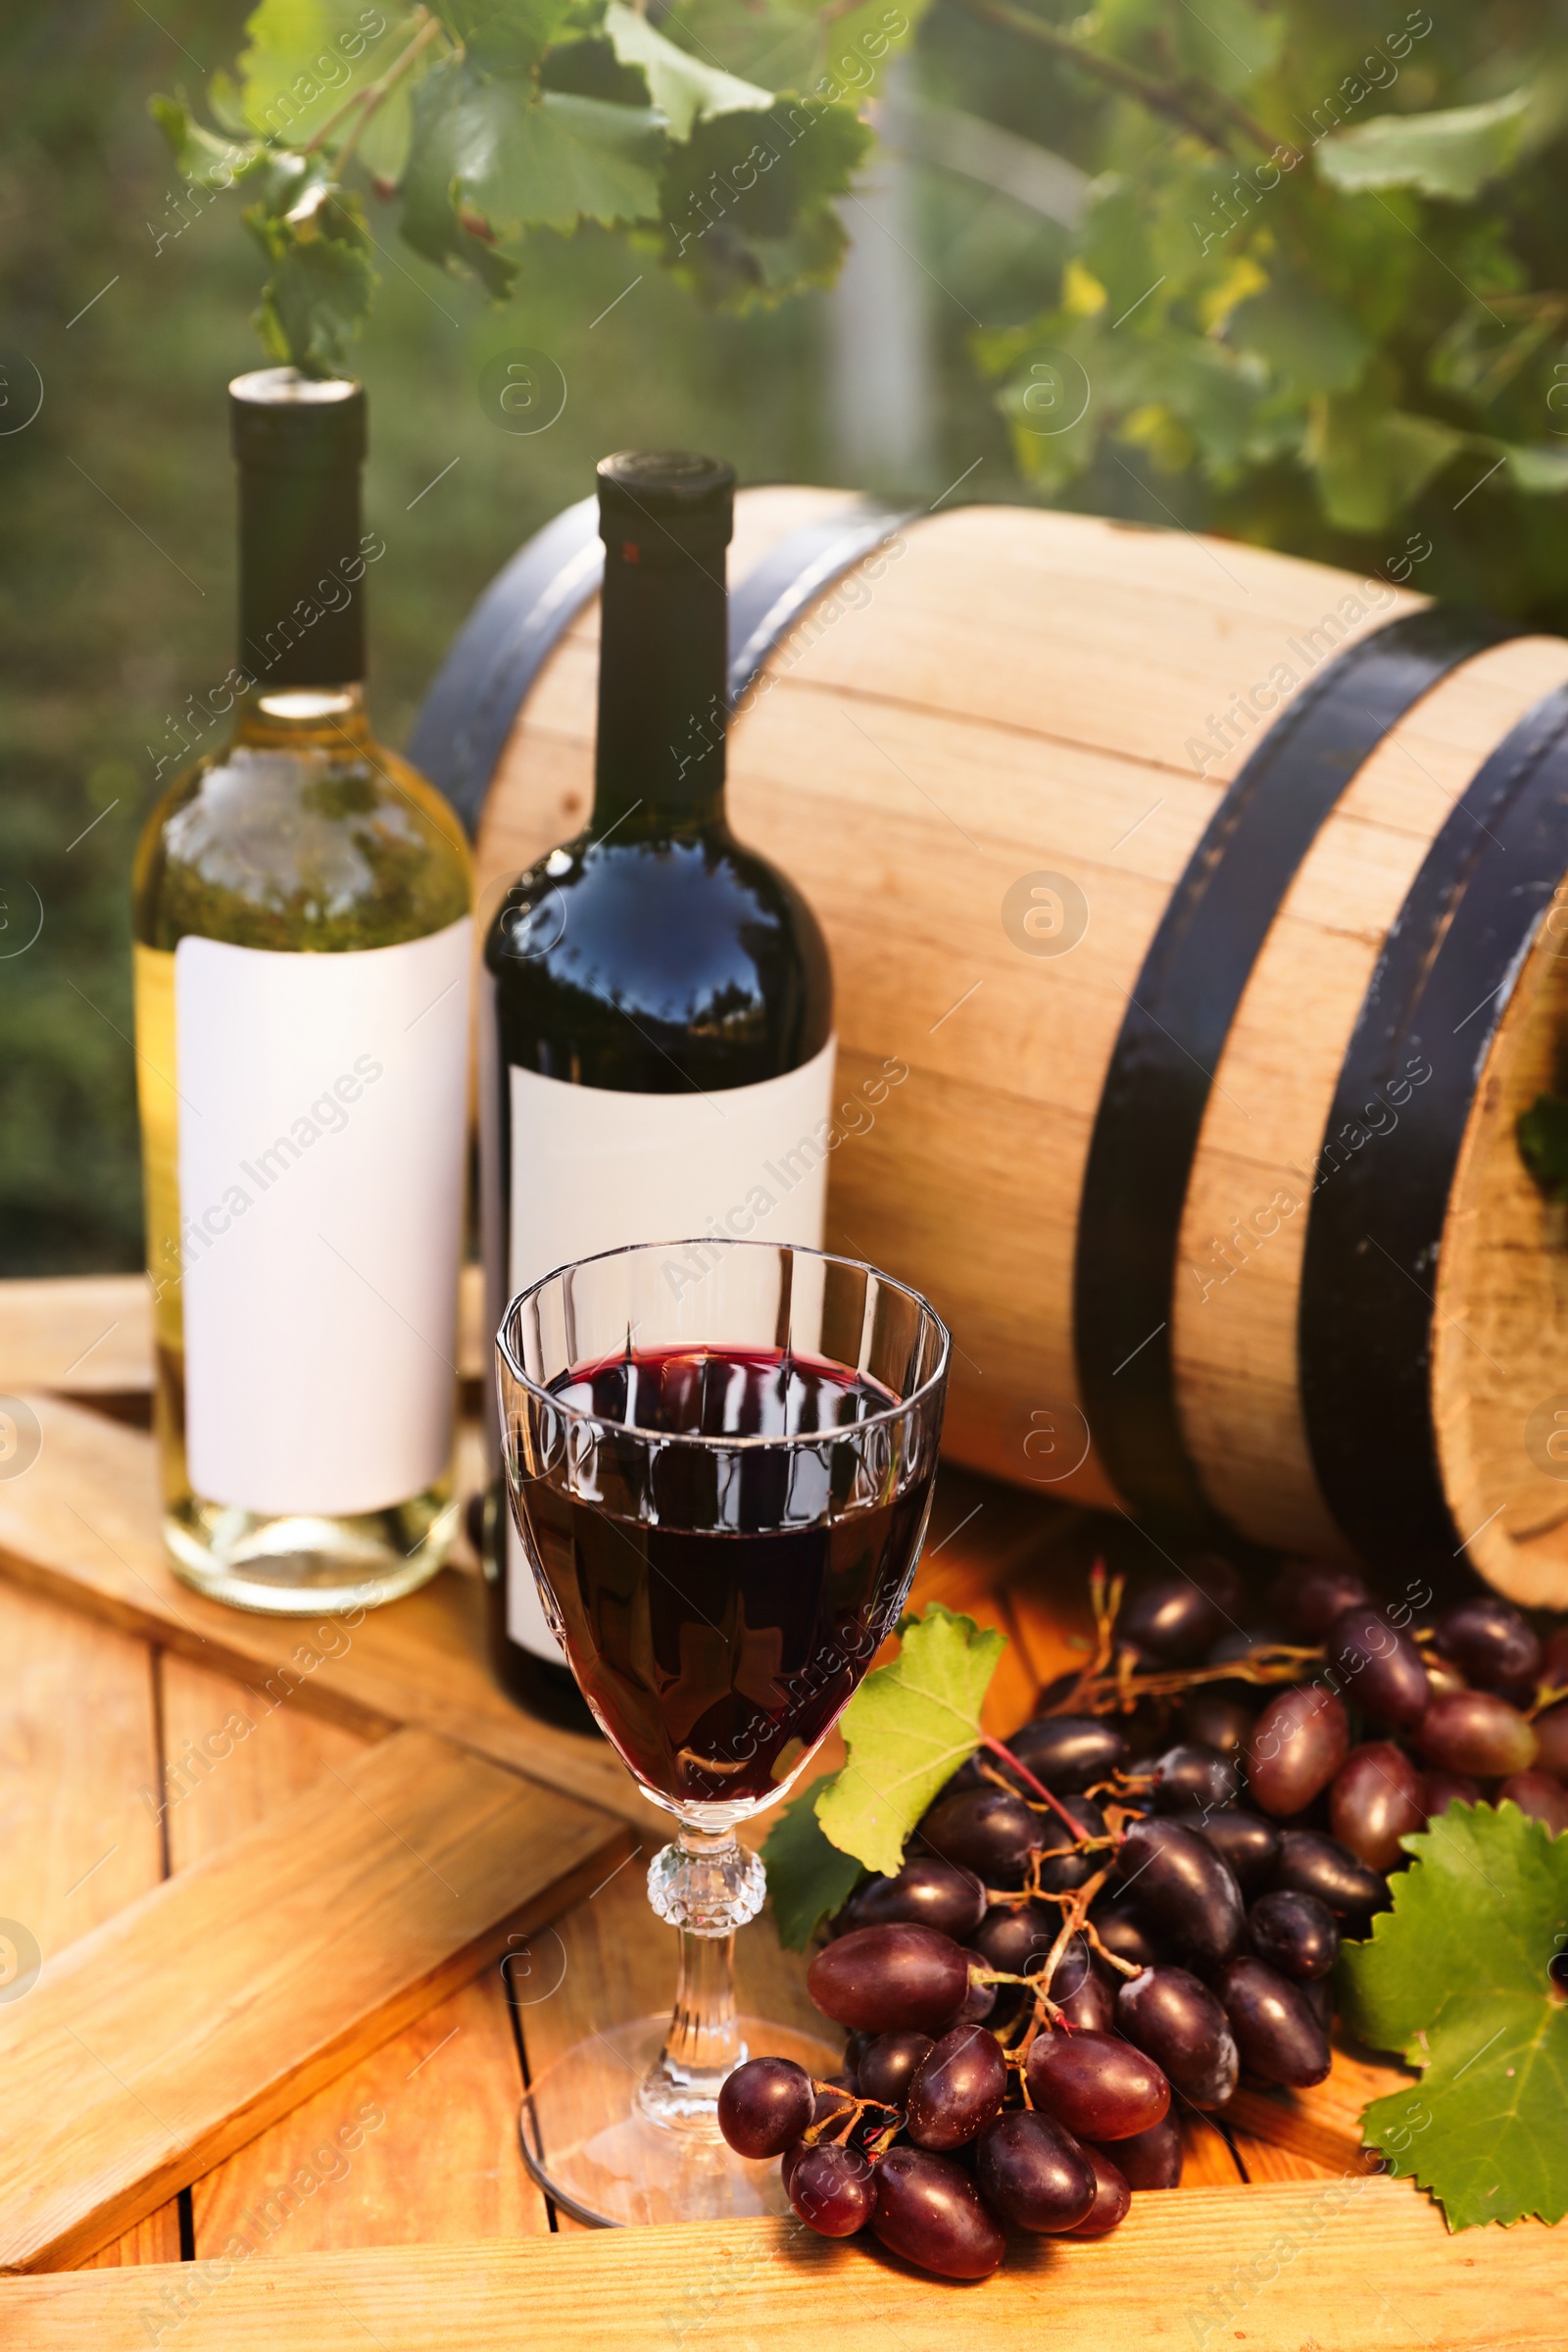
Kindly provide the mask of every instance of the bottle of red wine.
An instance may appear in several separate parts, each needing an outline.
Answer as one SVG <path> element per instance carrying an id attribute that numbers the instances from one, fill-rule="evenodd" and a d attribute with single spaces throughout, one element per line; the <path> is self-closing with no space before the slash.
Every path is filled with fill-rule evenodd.
<path id="1" fill-rule="evenodd" d="M 822 1239 L 834 1064 L 831 969 L 812 912 L 785 876 L 734 839 L 725 813 L 726 551 L 732 532 L 734 470 L 701 455 L 623 453 L 601 462 L 598 480 L 605 561 L 594 808 L 586 830 L 519 876 L 488 930 L 480 1017 L 482 1217 L 490 1328 L 498 1324 L 507 1299 L 558 1266 L 620 1245 L 723 1236 L 818 1247 Z M 494 1666 L 508 1692 L 548 1718 L 585 1728 L 590 1720 L 548 1623 L 507 1506 L 494 1429 L 485 1546 Z"/>

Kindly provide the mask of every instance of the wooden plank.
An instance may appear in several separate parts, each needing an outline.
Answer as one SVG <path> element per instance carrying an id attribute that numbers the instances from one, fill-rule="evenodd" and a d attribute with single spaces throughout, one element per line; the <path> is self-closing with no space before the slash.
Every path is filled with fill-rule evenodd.
<path id="1" fill-rule="evenodd" d="M 73 2260 L 111 2239 L 484 1968 L 514 1933 L 533 1929 L 597 1883 L 624 1849 L 625 1830 L 602 1814 L 517 1780 L 420 1732 L 390 1738 L 270 1819 L 139 1900 L 53 1962 L 27 2000 L 0 2016 L 0 2270 Z"/>
<path id="2" fill-rule="evenodd" d="M 548 2210 L 517 2157 L 515 2118 L 522 2078 L 500 1972 L 492 1967 L 266 2130 L 193 2185 L 192 2196 L 195 2258 L 217 2256 L 235 2234 L 273 2253 L 302 2253 L 333 2246 L 432 2242 L 548 2231 Z M 177 1870 L 270 1817 L 328 1770 L 349 1770 L 366 1742 L 337 1725 L 270 1704 L 240 1684 L 166 1656 L 162 1681 L 166 1751 L 175 1758 L 233 1714 L 254 1717 L 256 1728 L 216 1770 L 171 1807 L 171 1858 Z"/>
<path id="3" fill-rule="evenodd" d="M 7 1281 L 0 1285 L 0 1392 L 13 1393 L 37 1387 L 83 1397 L 151 1390 L 153 1383 L 153 1329 L 150 1292 L 144 1275 L 125 1274 Z M 483 1285 L 479 1267 L 465 1266 L 460 1280 L 459 1371 L 465 1380 L 489 1378 L 489 1337 L 483 1329 Z"/>
<path id="4" fill-rule="evenodd" d="M 1043 2344 L 1070 2345 L 1074 2352 L 1119 2352 L 1144 2341 L 1212 2352 L 1244 2340 L 1248 2352 L 1557 2352 L 1568 2334 L 1568 2249 L 1561 2234 L 1531 2225 L 1448 2236 L 1438 2209 L 1406 2183 L 1372 2179 L 1139 2196 L 1123 2229 L 1100 2243 L 1014 2239 L 1003 2271 L 980 2287 L 960 2287 L 913 2274 L 862 2245 L 824 2240 L 786 2223 L 760 2222 L 589 2232 L 511 2243 L 411 2248 L 186 2266 L 183 2271 L 25 2278 L 3 2290 L 7 2352 L 127 2352 L 166 2339 L 193 2352 L 338 2352 L 368 2342 L 386 2352 L 514 2352 L 522 2339 L 561 2352 L 666 2352 L 672 2342 L 743 2348 L 830 2341 L 838 2352 L 945 2352 L 972 2340 L 992 2352 L 1039 2352 Z"/>
<path id="5" fill-rule="evenodd" d="M 484 1660 L 483 1590 L 472 1576 L 445 1572 L 410 1598 L 367 1614 L 353 1627 L 339 1619 L 279 1621 L 211 1602 L 180 1584 L 168 1565 L 159 1525 L 152 1439 L 67 1400 L 35 1393 L 29 1399 L 44 1433 L 41 1453 L 25 1475 L 0 1484 L 0 1570 L 15 1581 L 161 1643 L 202 1665 L 285 1695 L 290 1705 L 372 1736 L 413 1724 L 647 1828 L 659 1821 L 604 1740 L 549 1726 L 513 1705 L 493 1681 Z"/>
<path id="6" fill-rule="evenodd" d="M 144 1644 L 77 1614 L 0 1586 L 0 1652 L 7 1664 L 0 1694 L 0 1758 L 12 1783 L 0 1802 L 0 1908 L 15 1925 L 4 1931 L 13 1945 L 29 1936 L 44 1962 L 162 1881 L 165 1863 L 156 1813 L 140 1794 L 156 1785 L 158 1754 L 152 1656 Z M 106 2267 L 179 2260 L 178 2208 L 171 2201 L 92 2258 Z M 20 2006 L 30 1997 L 25 1989 L 13 1997 Z"/>
<path id="7" fill-rule="evenodd" d="M 1227 2109 L 1227 2120 L 1251 2141 L 1266 2142 L 1309 2168 L 1341 2175 L 1365 2170 L 1371 2161 L 1362 2147 L 1360 2116 L 1367 2103 L 1406 2085 L 1415 2086 L 1416 2075 L 1355 2045 L 1348 2045 L 1336 2032 L 1333 2071 L 1324 2082 L 1304 2091 L 1238 2089 Z M 1244 2143 L 1243 2154 L 1250 2178 L 1279 2178 L 1283 2168 L 1272 2163 L 1255 2166 Z"/>

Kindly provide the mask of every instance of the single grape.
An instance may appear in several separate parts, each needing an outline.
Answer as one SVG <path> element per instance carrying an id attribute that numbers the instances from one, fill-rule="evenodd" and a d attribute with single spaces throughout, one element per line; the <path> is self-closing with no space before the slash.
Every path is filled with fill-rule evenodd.
<path id="1" fill-rule="evenodd" d="M 1562 1623 L 1546 1637 L 1544 1646 L 1540 1680 L 1543 1686 L 1551 1689 L 1568 1688 L 1568 1623 Z"/>
<path id="2" fill-rule="evenodd" d="M 1353 1569 L 1330 1562 L 1291 1563 L 1281 1570 L 1272 1590 L 1271 1600 L 1292 1642 L 1305 1645 L 1320 1642 L 1335 1619 L 1347 1608 L 1369 1601 L 1372 1597 L 1363 1578 Z"/>
<path id="3" fill-rule="evenodd" d="M 1326 2037 L 1333 2026 L 1334 2008 L 1332 1979 L 1298 1981 L 1298 1990 L 1304 1996 L 1308 2007 Z"/>
<path id="4" fill-rule="evenodd" d="M 1226 2044 L 1208 2073 L 1196 2076 L 1180 2086 L 1180 2095 L 1186 2106 L 1208 2112 L 1223 2110 L 1237 2089 L 1240 2074 L 1240 2055 L 1233 2036 L 1227 2034 Z"/>
<path id="5" fill-rule="evenodd" d="M 1013 1906 L 997 1905 L 989 1909 L 970 1940 L 992 1968 L 1021 1975 L 1042 1965 L 1050 1953 L 1061 1923 L 1058 1909 L 1032 1901 Z"/>
<path id="6" fill-rule="evenodd" d="M 1052 1993 L 1067 2026 L 1075 2031 L 1109 2032 L 1113 2030 L 1115 2017 L 1115 1996 L 1109 1985 L 1100 1975 L 1088 1973 L 1073 1991 L 1060 1995 Z"/>
<path id="7" fill-rule="evenodd" d="M 1113 1724 L 1097 1717 L 1057 1715 L 1037 1717 L 1025 1725 L 1006 1742 L 1014 1755 L 1056 1796 L 1079 1792 L 1106 1779 L 1127 1758 L 1127 1745 L 1122 1734 Z"/>
<path id="8" fill-rule="evenodd" d="M 936 2033 L 945 2030 L 961 2006 L 968 1989 L 969 1960 L 963 1948 L 939 1932 L 910 1923 L 856 1930 L 830 1943 L 811 1960 L 807 1986 L 815 2005 L 842 2027 L 875 2033 L 910 2028 Z"/>
<path id="9" fill-rule="evenodd" d="M 1419 1649 L 1407 1632 L 1394 1626 L 1375 1605 L 1358 1604 L 1343 1611 L 1330 1628 L 1324 1642 L 1329 1666 L 1343 1676 L 1351 1698 L 1368 1714 L 1392 1729 L 1407 1729 L 1419 1722 L 1432 1699 L 1432 1689 Z"/>
<path id="10" fill-rule="evenodd" d="M 1113 2034 L 1053 2032 L 1038 2036 L 1025 2065 L 1030 2097 L 1077 2136 L 1112 2141 L 1149 2128 L 1164 2115 L 1170 2103 L 1170 2083 L 1160 2068 L 1134 2045 Z"/>
<path id="11" fill-rule="evenodd" d="M 1329 1810 L 1333 1834 L 1371 1868 L 1386 1872 L 1402 1862 L 1401 1838 L 1419 1830 L 1424 1822 L 1420 1769 L 1403 1749 L 1389 1741 L 1373 1741 L 1351 1750 L 1330 1789 Z"/>
<path id="12" fill-rule="evenodd" d="M 1483 1779 L 1506 1777 L 1530 1769 L 1536 1760 L 1539 1742 L 1533 1725 L 1502 1699 L 1485 1690 L 1467 1690 L 1436 1697 L 1415 1730 L 1415 1742 L 1430 1763 Z"/>
<path id="13" fill-rule="evenodd" d="M 1456 1663 L 1471 1685 L 1510 1697 L 1531 1692 L 1542 1668 L 1543 1652 L 1539 1637 L 1519 1610 L 1496 1594 L 1474 1594 L 1445 1609 L 1435 1621 L 1434 1636 L 1440 1653 Z"/>
<path id="14" fill-rule="evenodd" d="M 985 2126 L 976 2141 L 975 2172 L 980 2190 L 988 2206 L 1004 2221 L 1037 2233 L 1056 2233 L 1077 2228 L 1092 2212 L 1096 2195 L 1096 2174 L 1081 2145 L 1050 2116 L 1021 2109 L 1000 2114 Z"/>
<path id="15" fill-rule="evenodd" d="M 978 1875 L 987 1886 L 1012 1886 L 1022 1883 L 1031 1848 L 1043 1841 L 1039 1818 L 1022 1799 L 1000 1788 L 982 1788 L 941 1797 L 923 1818 L 916 1833 L 925 1845 L 936 1854 Z"/>
<path id="16" fill-rule="evenodd" d="M 1478 1783 L 1470 1776 L 1438 1769 L 1431 1769 L 1420 1775 L 1421 1802 L 1424 1819 L 1427 1823 L 1438 1817 L 1451 1804 L 1457 1802 L 1473 1804 L 1481 1801 L 1481 1791 Z"/>
<path id="17" fill-rule="evenodd" d="M 895 1877 L 873 1877 L 851 1898 L 844 1915 L 847 1929 L 902 1923 L 920 1924 L 948 1935 L 960 1943 L 969 1941 L 986 1909 L 984 1885 L 974 1873 L 933 1853 L 911 1854 Z"/>
<path id="18" fill-rule="evenodd" d="M 1324 2080 L 1330 2072 L 1331 2055 L 1326 2035 L 1300 1986 L 1254 1957 L 1242 1956 L 1231 1961 L 1217 1979 L 1216 1988 L 1231 2024 L 1244 2068 L 1266 2082 L 1304 2088 Z"/>
<path id="19" fill-rule="evenodd" d="M 1102 1944 L 1117 1957 L 1139 1967 L 1152 1966 L 1159 1956 L 1148 1923 L 1141 1917 L 1135 1904 L 1130 1898 L 1102 1895 L 1092 1904 L 1090 1916 Z"/>
<path id="20" fill-rule="evenodd" d="M 1199 1979 L 1183 1969 L 1161 1964 L 1123 1984 L 1114 2003 L 1116 2028 L 1124 2037 L 1153 2060 L 1168 2078 L 1191 2101 L 1201 2106 L 1222 2105 L 1235 2088 L 1239 2063 L 1236 2045 L 1221 2004 Z M 1205 2094 L 1200 2099 L 1195 2084 Z"/>
<path id="21" fill-rule="evenodd" d="M 1116 2141 L 1103 2151 L 1133 2190 L 1168 2190 L 1180 2186 L 1184 2153 L 1181 2130 L 1174 2114 L 1169 2114 L 1146 2132 Z"/>
<path id="22" fill-rule="evenodd" d="M 1227 1864 L 1203 1838 L 1166 1819 L 1146 1819 L 1130 1825 L 1117 1856 L 1118 1879 L 1135 1892 L 1139 1910 L 1155 1934 L 1203 1965 L 1217 1965 L 1241 1948 L 1246 1917 L 1241 1890 Z"/>
<path id="23" fill-rule="evenodd" d="M 1085 2142 L 1082 2149 L 1095 2176 L 1095 2201 L 1086 2219 L 1065 2234 L 1078 2239 L 1098 2238 L 1109 2233 L 1124 2221 L 1131 2205 L 1131 2189 L 1125 2177 L 1110 2157 L 1098 2146 Z"/>
<path id="24" fill-rule="evenodd" d="M 791 2205 L 800 2219 L 819 2234 L 836 2238 L 855 2234 L 872 2216 L 876 2195 L 872 2169 L 865 2156 L 857 2149 L 833 2143 L 805 2147 L 794 2162 L 787 2184 Z"/>
<path id="25" fill-rule="evenodd" d="M 1168 1815 L 1194 1807 L 1205 1813 L 1233 1805 L 1240 1790 L 1241 1776 L 1236 1764 L 1219 1750 L 1189 1741 L 1166 1750 L 1156 1763 L 1152 1799 L 1156 1811 Z"/>
<path id="26" fill-rule="evenodd" d="M 1267 1703 L 1257 1720 L 1246 1751 L 1248 1781 L 1252 1799 L 1267 1814 L 1279 1816 L 1298 1813 L 1333 1780 L 1348 1750 L 1348 1723 L 1340 1697 L 1322 1688 L 1300 1686 L 1285 1689 Z"/>
<path id="27" fill-rule="evenodd" d="M 1249 1935 L 1254 1954 L 1284 1976 L 1297 1981 L 1322 1979 L 1330 1974 L 1342 1940 L 1333 1915 L 1317 1897 L 1292 1889 L 1278 1889 L 1258 1897 L 1249 1912 Z"/>
<path id="28" fill-rule="evenodd" d="M 973 1947 L 965 1947 L 965 1956 L 971 1967 L 971 1975 L 965 1996 L 955 2021 L 956 2025 L 969 2027 L 980 2025 L 991 2017 L 997 2006 L 1000 1987 L 981 1980 L 991 1965 L 983 1953 Z"/>
<path id="29" fill-rule="evenodd" d="M 1280 1833 L 1275 1824 L 1255 1814 L 1235 1807 L 1201 1814 L 1195 1811 L 1171 1815 L 1172 1820 L 1201 1836 L 1225 1862 L 1245 1893 L 1262 1889 L 1270 1883 L 1278 1856 Z"/>
<path id="30" fill-rule="evenodd" d="M 967 2172 L 950 2158 L 915 2147 L 894 2146 L 876 2167 L 872 2230 L 881 2243 L 917 2266 L 943 2277 L 967 2279 L 986 2278 L 998 2268 L 1006 2247 L 1004 2230 L 984 2201 Z"/>
<path id="31" fill-rule="evenodd" d="M 902 2110 L 906 2102 L 908 2082 L 919 2063 L 935 2045 L 930 2034 L 907 2029 L 894 2031 L 871 2038 L 858 2066 L 858 2080 L 860 2095 Z"/>
<path id="32" fill-rule="evenodd" d="M 1088 1853 L 1074 1846 L 1064 1823 L 1054 1812 L 1037 1816 L 1036 1841 L 1044 1854 L 1039 1869 L 1039 1884 L 1046 1892 L 1066 1892 L 1080 1886 L 1103 1866 L 1108 1856 L 1103 1849 Z M 1059 1800 L 1087 1836 L 1100 1838 L 1105 1835 L 1104 1817 L 1099 1806 L 1083 1795 L 1071 1795 Z"/>
<path id="33" fill-rule="evenodd" d="M 1236 1757 L 1250 1734 L 1256 1711 L 1255 1706 L 1233 1692 L 1209 1685 L 1190 1691 L 1182 1702 L 1181 1724 L 1188 1740 L 1215 1749 L 1228 1757 Z"/>
<path id="34" fill-rule="evenodd" d="M 1539 1771 L 1526 1771 L 1512 1776 L 1503 1782 L 1497 1791 L 1497 1803 L 1509 1798 L 1531 1818 L 1544 1822 L 1553 1838 L 1568 1828 L 1568 1789 L 1551 1777 Z"/>
<path id="35" fill-rule="evenodd" d="M 747 2060 L 729 2075 L 719 2089 L 716 2120 L 729 2147 L 749 2159 L 762 2159 L 779 2155 L 799 2138 L 812 2119 L 814 2094 L 810 2078 L 798 2064 L 776 2056 Z"/>
<path id="36" fill-rule="evenodd" d="M 979 2026 L 958 2026 L 937 2040 L 919 2063 L 908 2084 L 906 2128 L 910 2139 L 923 2148 L 945 2152 L 966 2145 L 1001 2107 L 1007 2082 L 1006 2064 L 995 2035 Z"/>
<path id="37" fill-rule="evenodd" d="M 1116 1619 L 1115 1632 L 1118 1642 L 1132 1645 L 1142 1654 L 1180 1666 L 1197 1663 L 1226 1628 L 1228 1609 L 1220 1606 L 1198 1582 L 1185 1576 L 1160 1580 L 1125 1601 Z"/>
<path id="38" fill-rule="evenodd" d="M 1340 1840 L 1311 1831 L 1288 1830 L 1282 1834 L 1275 1875 L 1276 1886 L 1316 1896 L 1337 1919 L 1361 1922 L 1390 1904 L 1387 1878 L 1367 1865 Z"/>
<path id="39" fill-rule="evenodd" d="M 1539 1752 L 1536 1768 L 1549 1773 L 1560 1780 L 1568 1780 L 1568 1700 L 1546 1710 L 1535 1718 L 1534 1725 L 1539 1743 Z"/>

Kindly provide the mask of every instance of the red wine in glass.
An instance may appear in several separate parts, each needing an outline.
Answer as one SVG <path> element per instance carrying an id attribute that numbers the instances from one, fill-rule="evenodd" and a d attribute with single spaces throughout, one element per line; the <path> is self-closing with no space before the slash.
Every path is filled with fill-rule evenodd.
<path id="1" fill-rule="evenodd" d="M 744 1448 L 725 1467 L 733 1489 L 726 1512 L 716 1515 L 712 1455 L 673 1447 L 654 1464 L 657 1518 L 619 1512 L 545 1477 L 521 1481 L 517 1499 L 543 1554 L 561 1635 L 584 1696 L 618 1750 L 645 1784 L 675 1799 L 705 1803 L 764 1800 L 838 1717 L 906 1600 L 929 1501 L 934 1466 L 887 1496 L 835 1518 L 820 1515 L 832 1475 L 818 1448 Z M 663 1347 L 567 1369 L 549 1383 L 549 1393 L 570 1410 L 647 1433 L 768 1439 L 846 1430 L 899 1406 L 895 1394 L 861 1371 L 782 1348 Z"/>
<path id="2" fill-rule="evenodd" d="M 732 1936 L 762 1909 L 767 1876 L 754 1845 L 735 1834 L 797 1784 L 897 1621 L 913 1574 L 934 1485 L 949 1355 L 948 1333 L 925 1299 L 870 1266 L 798 1246 L 707 1238 L 617 1249 L 557 1268 L 512 1299 L 497 1334 L 498 1401 L 514 1525 L 548 1619 L 594 1714 L 646 1794 L 676 1819 L 677 1837 L 648 1864 L 649 1902 L 680 1934 L 679 1985 L 671 2018 L 606 2022 L 532 2081 L 522 2106 L 523 2152 L 536 2181 L 578 2221 L 654 2223 L 779 2210 L 780 2178 L 728 2150 L 716 2124 L 717 2093 L 750 2045 L 785 2054 L 818 2077 L 836 2071 L 837 2050 L 735 2011 Z"/>

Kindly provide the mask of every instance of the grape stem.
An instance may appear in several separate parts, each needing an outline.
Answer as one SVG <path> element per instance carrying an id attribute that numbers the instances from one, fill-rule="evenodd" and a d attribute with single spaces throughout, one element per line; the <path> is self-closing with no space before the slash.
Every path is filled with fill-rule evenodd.
<path id="1" fill-rule="evenodd" d="M 904 2122 L 903 2111 L 890 2103 L 863 2097 L 846 2091 L 839 2085 L 812 2078 L 813 2092 L 849 2101 L 848 2113 L 835 2112 L 823 2118 L 821 2124 L 809 2123 L 801 2136 L 807 2145 L 830 2144 L 844 2145 L 868 2109 L 874 2106 L 894 2121 L 875 2135 L 884 2142 L 877 2152 L 883 2154 Z"/>
<path id="2" fill-rule="evenodd" d="M 981 1734 L 981 1745 L 991 1753 L 999 1757 L 1030 1787 L 1042 1800 L 1054 1810 L 1072 1834 L 1076 1845 L 1086 1836 L 1082 1826 L 1065 1807 L 1010 1751 L 1004 1742 L 987 1734 Z"/>

